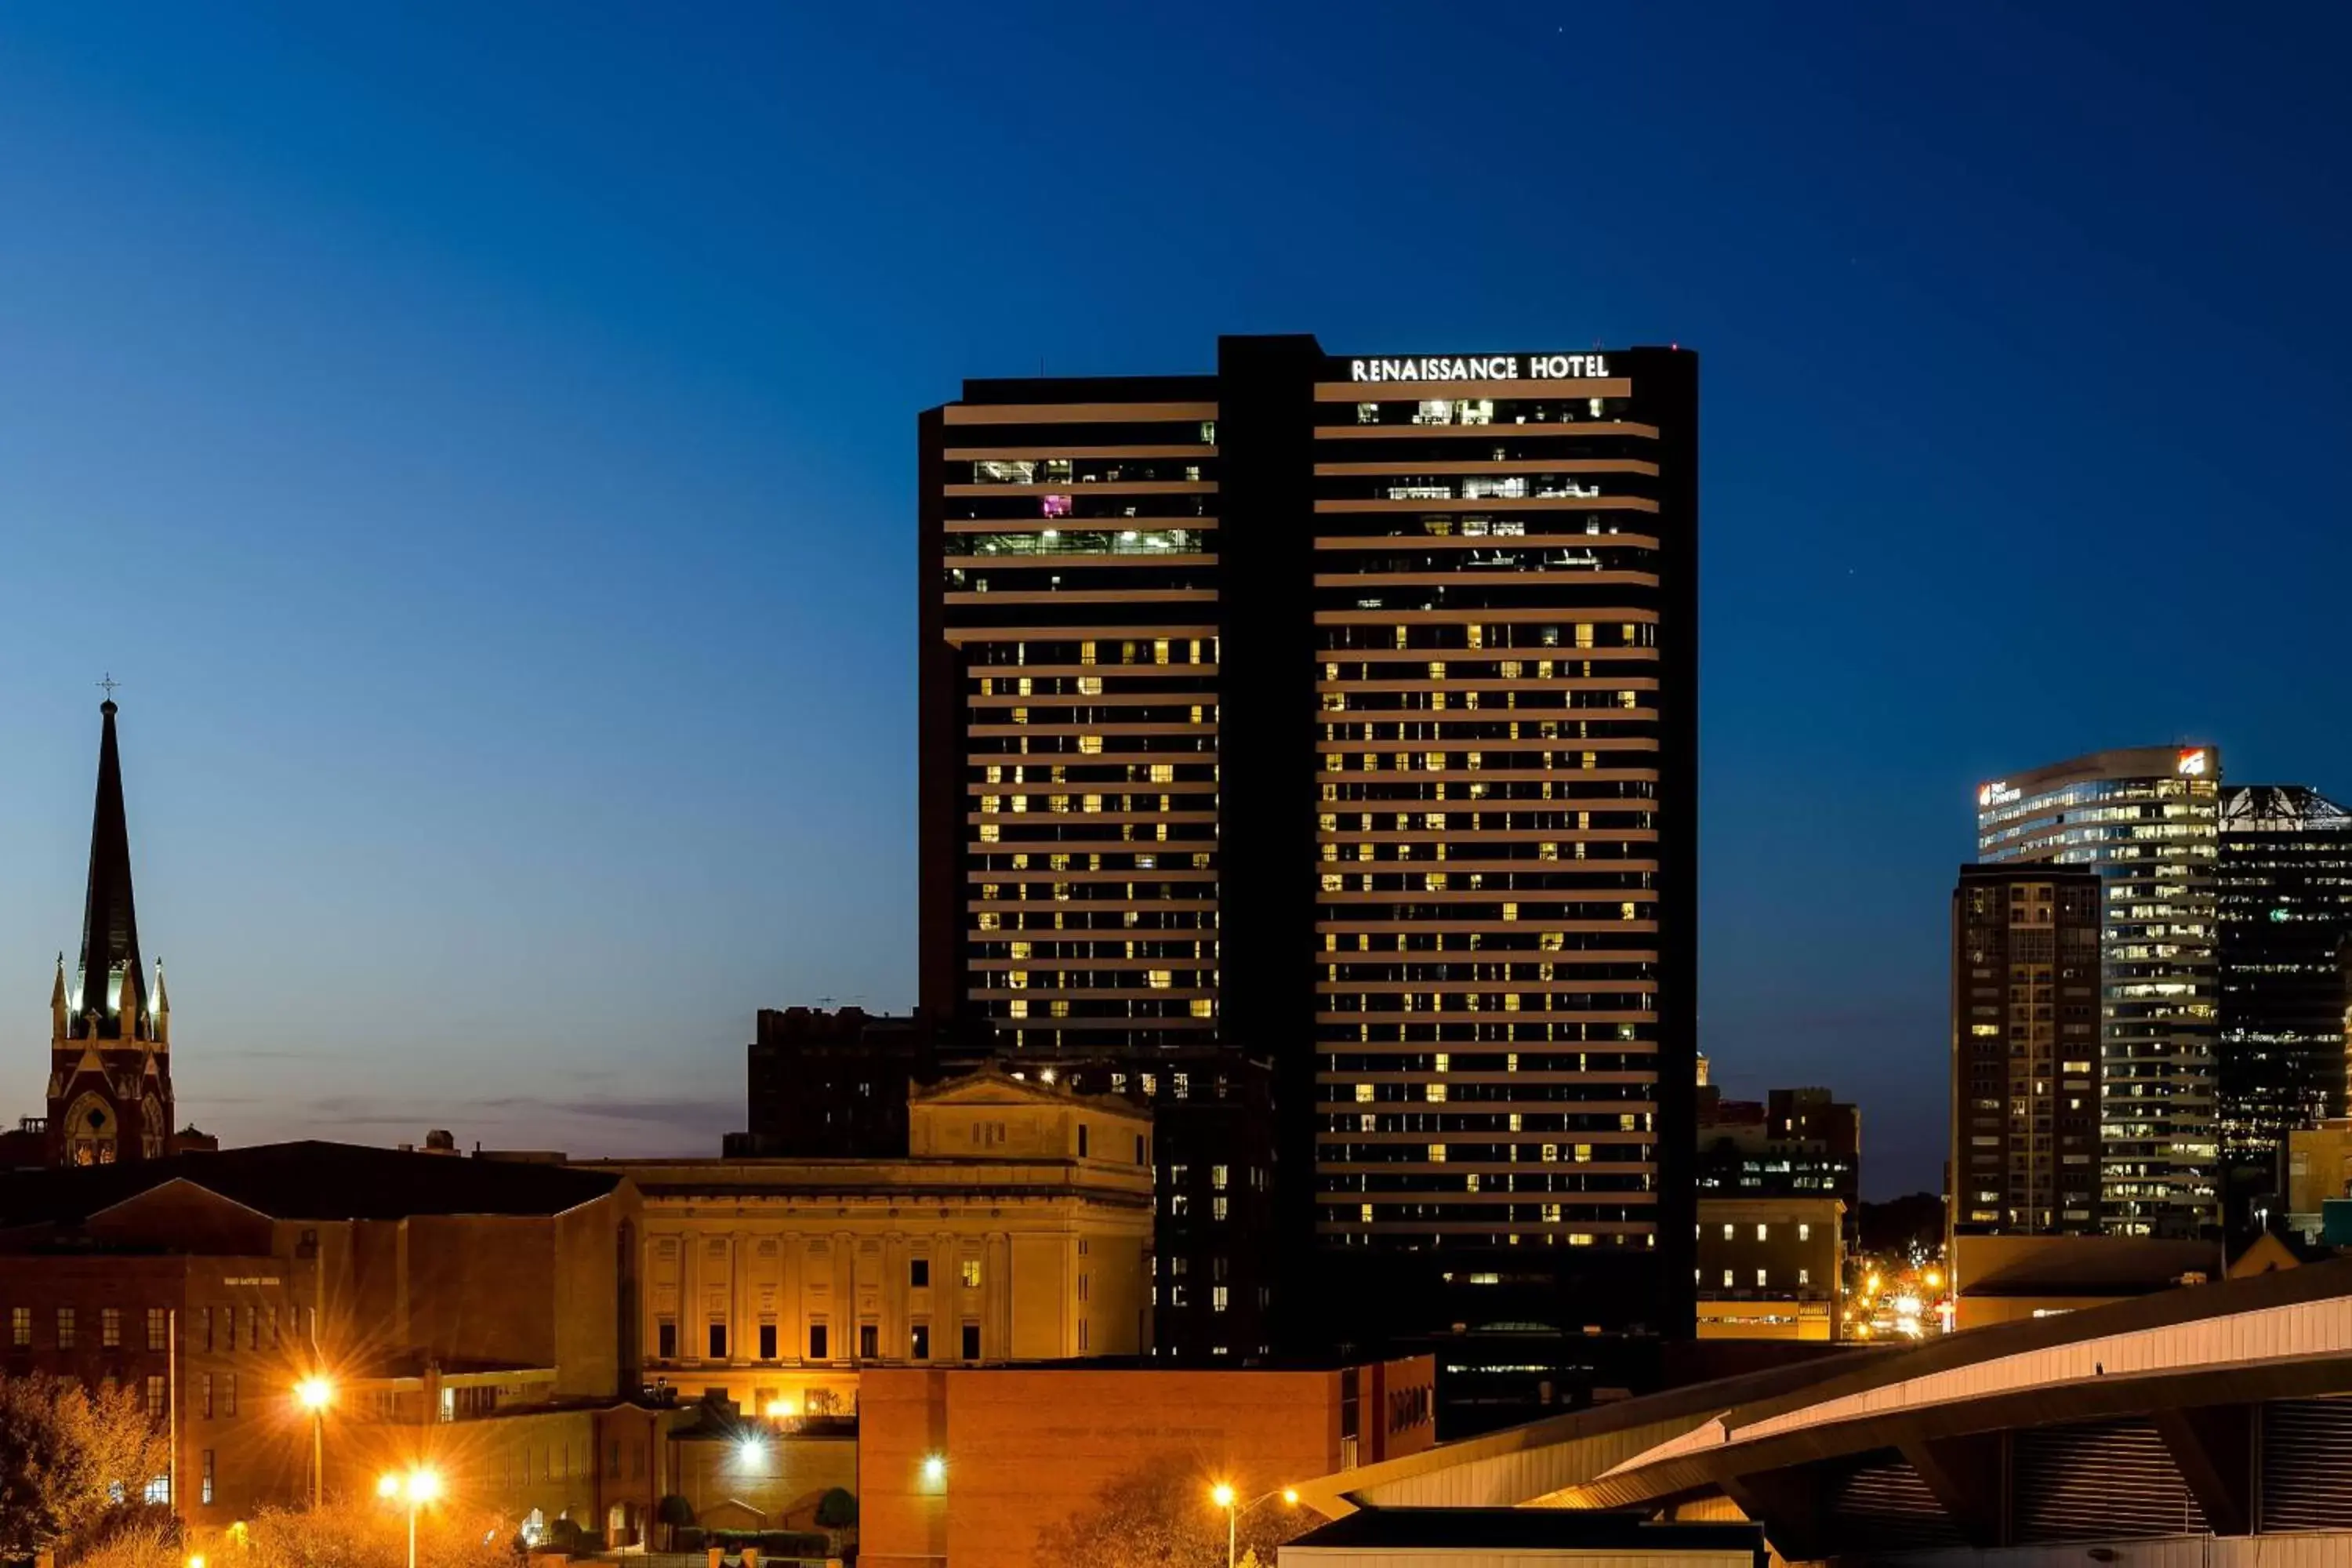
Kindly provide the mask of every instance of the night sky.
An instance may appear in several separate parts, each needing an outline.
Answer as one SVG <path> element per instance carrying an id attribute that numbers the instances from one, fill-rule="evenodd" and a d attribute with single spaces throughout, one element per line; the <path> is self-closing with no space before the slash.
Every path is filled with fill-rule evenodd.
<path id="1" fill-rule="evenodd" d="M 1944 1154 L 1945 919 L 1979 778 L 2105 745 L 2219 742 L 2234 777 L 2352 789 L 2345 672 L 2347 363 L 2352 8 L 2077 5 L 727 6 L 79 5 L 55 0 L 0 13 L 0 1114 L 39 1112 L 52 954 L 78 942 L 102 672 L 120 691 L 143 948 L 170 966 L 182 1113 L 231 1142 L 306 1134 L 632 1152 L 709 1152 L 741 1116 L 741 1047 L 760 1005 L 913 1000 L 914 416 L 974 375 L 1204 370 L 1220 331 L 1312 331 L 1342 354 L 1681 342 L 1703 356 L 1703 1045 L 1734 1091 L 1822 1081 L 1864 1104 L 1870 1192 L 1933 1186 Z"/>

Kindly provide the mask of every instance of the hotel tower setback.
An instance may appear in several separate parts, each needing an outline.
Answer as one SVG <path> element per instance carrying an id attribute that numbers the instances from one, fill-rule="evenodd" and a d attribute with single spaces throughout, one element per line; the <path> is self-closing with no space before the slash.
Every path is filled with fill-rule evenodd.
<path id="1" fill-rule="evenodd" d="M 921 1000 L 930 1019 L 1028 1056 L 1152 1075 L 1155 1098 L 1213 1092 L 1199 1064 L 1228 1052 L 1273 1064 L 1277 1138 L 1265 1184 L 1277 1245 L 1235 1269 L 1272 1269 L 1278 1350 L 1482 1324 L 1687 1334 L 1691 1312 L 1696 802 L 1696 360 L 1678 349 L 1350 359 L 1295 336 L 1222 338 L 1214 374 L 966 381 L 961 399 L 921 416 Z"/>

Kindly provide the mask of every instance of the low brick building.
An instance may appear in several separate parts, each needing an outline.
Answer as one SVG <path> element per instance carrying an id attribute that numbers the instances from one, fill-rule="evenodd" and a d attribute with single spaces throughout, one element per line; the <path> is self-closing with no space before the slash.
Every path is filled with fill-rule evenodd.
<path id="1" fill-rule="evenodd" d="M 1205 1510 L 1213 1485 L 1230 1484 L 1240 1498 L 1278 1507 L 1284 1486 L 1425 1449 L 1433 1441 L 1433 1363 L 1426 1356 L 1361 1366 L 1290 1370 L 1196 1370 L 1138 1366 L 868 1370 L 861 1391 L 858 1452 L 861 1563 L 877 1568 L 1031 1568 L 1037 1531 L 1090 1506 L 1104 1486 L 1141 1470 L 1171 1469 L 1197 1486 Z"/>
<path id="2" fill-rule="evenodd" d="M 294 1395 L 299 1381 L 323 1375 L 334 1390 L 323 1425 L 324 1490 L 363 1495 L 383 1470 L 423 1462 L 441 1472 L 448 1504 L 513 1526 L 535 1513 L 633 1538 L 668 1484 L 665 1427 L 681 1415 L 635 1403 L 642 1384 L 635 1350 L 637 1195 L 625 1176 L 316 1142 L 0 1175 L 0 1372 L 49 1373 L 142 1389 L 154 1420 L 171 1430 L 179 1511 L 201 1539 L 267 1505 L 300 1503 L 312 1489 L 312 1421 Z M 160 1501 L 173 1489 L 167 1476 L 150 1484 Z"/>

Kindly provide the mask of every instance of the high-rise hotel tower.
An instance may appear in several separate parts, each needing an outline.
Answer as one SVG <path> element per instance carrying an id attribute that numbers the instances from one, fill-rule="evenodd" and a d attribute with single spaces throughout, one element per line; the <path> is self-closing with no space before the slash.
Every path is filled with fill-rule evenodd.
<path id="1" fill-rule="evenodd" d="M 966 382 L 962 399 L 921 416 L 922 996 L 926 1012 L 1029 1053 L 1153 1074 L 1156 1095 L 1212 1093 L 1220 1052 L 1272 1063 L 1276 1107 L 1271 1256 L 1230 1265 L 1286 1270 L 1273 1295 L 1286 1349 L 1455 1325 L 1690 1331 L 1696 807 L 1696 362 L 1679 349 L 1332 358 L 1310 337 L 1223 338 L 1212 375 Z"/>
<path id="2" fill-rule="evenodd" d="M 2221 754 L 2216 747 L 2194 745 L 2116 749 L 1980 784 L 1977 795 L 1979 861 L 2005 867 L 2041 861 L 2096 871 L 2103 882 L 2099 1093 L 2103 1223 L 2107 1230 L 2127 1234 L 2192 1235 L 2220 1221 L 2216 1054 L 2220 991 L 2216 955 Z"/>

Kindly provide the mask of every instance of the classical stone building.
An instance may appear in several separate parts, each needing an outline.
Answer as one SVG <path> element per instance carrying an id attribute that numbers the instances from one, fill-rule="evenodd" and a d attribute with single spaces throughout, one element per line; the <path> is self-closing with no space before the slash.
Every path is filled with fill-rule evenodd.
<path id="1" fill-rule="evenodd" d="M 641 1354 L 648 1373 L 690 1397 L 716 1394 L 759 1415 L 822 1415 L 855 1410 L 860 1369 L 879 1365 L 960 1365 L 1143 1353 L 1151 1344 L 1152 1127 L 1147 1115 L 1119 1096 L 1090 1096 L 992 1068 L 916 1092 L 909 1100 L 908 1155 L 898 1159 L 707 1159 L 593 1162 L 583 1168 L 624 1173 L 645 1198 Z"/>

